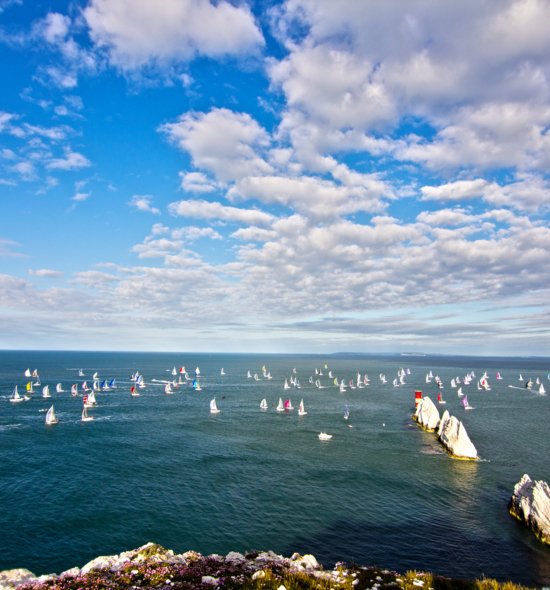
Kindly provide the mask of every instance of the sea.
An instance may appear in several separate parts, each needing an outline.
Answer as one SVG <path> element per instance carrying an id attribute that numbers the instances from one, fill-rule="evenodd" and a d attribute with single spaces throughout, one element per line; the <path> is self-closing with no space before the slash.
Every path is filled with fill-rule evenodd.
<path id="1" fill-rule="evenodd" d="M 539 393 L 539 382 L 550 391 L 550 358 L 504 358 L 413 355 L 300 355 L 29 351 L 0 351 L 0 570 L 25 567 L 37 574 L 58 573 L 99 556 L 119 553 L 152 541 L 178 552 L 194 550 L 203 554 L 271 550 L 283 555 L 311 553 L 327 567 L 341 561 L 382 567 L 398 571 L 427 570 L 446 576 L 469 579 L 487 577 L 535 586 L 550 586 L 550 549 L 507 513 L 507 505 L 515 485 L 525 472 L 533 479 L 550 482 L 550 396 Z M 416 390 L 435 400 L 439 390 L 447 404 L 438 407 L 460 418 L 479 453 L 480 461 L 461 461 L 446 455 L 433 433 L 421 430 L 412 419 Z M 94 421 L 82 422 L 83 381 L 91 387 L 93 374 L 116 387 L 96 392 L 97 406 L 88 410 Z M 10 403 L 15 384 L 23 395 L 28 381 L 36 384 L 28 402 Z M 146 383 L 137 396 L 129 394 L 137 371 Z M 44 415 L 53 403 L 59 423 L 47 426 Z M 461 384 L 473 409 L 465 411 L 457 391 Z M 291 399 L 293 410 L 276 412 L 279 399 Z M 171 395 L 165 393 L 165 382 L 182 380 Z M 490 390 L 478 390 L 477 382 L 486 373 Z M 210 401 L 215 397 L 220 413 L 210 414 Z M 302 398 L 307 414 L 299 417 L 297 407 Z M 334 383 L 335 378 L 348 384 L 343 393 Z M 43 386 L 49 385 L 52 398 L 43 398 Z M 329 441 L 319 440 L 320 431 L 333 435 Z M 359 372 L 364 386 L 352 388 Z M 268 401 L 268 410 L 259 409 L 262 398 Z M 198 368 L 200 391 L 193 388 Z M 78 396 L 70 394 L 72 384 L 78 385 Z M 25 377 L 26 368 L 39 376 Z M 63 393 L 54 391 L 61 382 Z"/>

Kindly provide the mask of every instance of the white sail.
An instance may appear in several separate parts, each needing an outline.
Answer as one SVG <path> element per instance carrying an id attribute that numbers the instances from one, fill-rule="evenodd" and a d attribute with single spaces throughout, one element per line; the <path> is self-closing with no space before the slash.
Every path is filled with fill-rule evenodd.
<path id="1" fill-rule="evenodd" d="M 31 373 L 30 368 L 27 368 L 24 373 L 24 376 L 27 377 L 31 377 Z"/>
<path id="2" fill-rule="evenodd" d="M 541 383 L 538 390 L 538 393 L 542 395 L 545 395 L 546 391 L 543 384 Z"/>
<path id="3" fill-rule="evenodd" d="M 45 421 L 46 425 L 50 425 L 55 424 L 59 421 L 58 420 L 55 414 L 53 403 L 52 405 L 48 410 L 46 414 Z"/>
<path id="4" fill-rule="evenodd" d="M 86 406 L 84 406 L 82 411 L 81 420 L 81 421 L 85 422 L 94 420 L 93 416 L 88 416 L 87 410 Z"/>
<path id="5" fill-rule="evenodd" d="M 302 416 L 307 414 L 307 412 L 305 409 L 303 398 L 300 402 L 298 410 L 298 415 Z"/>
<path id="6" fill-rule="evenodd" d="M 57 383 L 56 387 L 56 391 L 57 393 L 61 393 L 64 392 L 63 388 L 61 383 Z"/>
<path id="7" fill-rule="evenodd" d="M 169 395 L 174 393 L 171 385 L 172 384 L 168 383 L 165 386 L 164 391 L 165 389 L 165 394 Z"/>
<path id="8" fill-rule="evenodd" d="M 260 407 L 262 410 L 267 410 L 268 408 L 268 406 L 266 398 L 264 398 L 261 400 Z"/>
<path id="9" fill-rule="evenodd" d="M 14 388 L 14 389 L 10 398 L 10 402 L 15 403 L 26 401 L 30 399 L 28 396 L 22 396 L 19 394 L 17 384 Z"/>
<path id="10" fill-rule="evenodd" d="M 210 413 L 215 414 L 220 413 L 220 411 L 217 406 L 215 397 L 210 402 Z"/>
<path id="11" fill-rule="evenodd" d="M 324 432 L 320 432 L 318 436 L 319 440 L 328 440 L 332 439 L 332 435 L 328 434 Z"/>
<path id="12" fill-rule="evenodd" d="M 98 372 L 94 372 L 92 378 L 94 380 L 98 380 L 99 378 Z"/>
<path id="13" fill-rule="evenodd" d="M 276 411 L 281 412 L 283 412 L 285 408 L 284 407 L 283 402 L 281 397 L 280 396 L 278 404 L 276 408 Z"/>
<path id="14" fill-rule="evenodd" d="M 42 393 L 42 397 L 45 398 L 50 398 L 51 396 L 48 385 L 47 385 L 43 387 Z"/>

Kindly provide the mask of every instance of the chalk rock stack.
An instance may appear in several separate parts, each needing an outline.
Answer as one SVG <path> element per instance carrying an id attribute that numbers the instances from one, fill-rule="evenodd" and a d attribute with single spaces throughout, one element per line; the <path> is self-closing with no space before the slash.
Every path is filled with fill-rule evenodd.
<path id="1" fill-rule="evenodd" d="M 416 408 L 415 419 L 421 426 L 430 431 L 434 431 L 437 427 L 440 421 L 440 416 L 437 408 L 430 398 L 426 396 L 421 401 Z"/>
<path id="2" fill-rule="evenodd" d="M 455 457 L 463 459 L 478 459 L 477 451 L 470 439 L 462 422 L 455 417 L 450 415 L 448 411 L 445 411 L 440 421 L 437 432 L 440 441 L 447 450 Z"/>
<path id="3" fill-rule="evenodd" d="M 470 439 L 462 422 L 452 415 L 446 410 L 441 418 L 440 417 L 437 408 L 430 398 L 426 396 L 421 400 L 416 409 L 414 417 L 418 424 L 427 430 L 434 431 L 437 429 L 437 435 L 440 442 L 452 456 L 461 459 L 465 459 L 474 460 L 478 458 L 477 450 Z"/>
<path id="4" fill-rule="evenodd" d="M 513 494 L 508 506 L 509 511 L 512 516 L 526 524 L 540 541 L 550 545 L 550 486 L 542 480 L 534 481 L 525 473 L 514 488 Z"/>

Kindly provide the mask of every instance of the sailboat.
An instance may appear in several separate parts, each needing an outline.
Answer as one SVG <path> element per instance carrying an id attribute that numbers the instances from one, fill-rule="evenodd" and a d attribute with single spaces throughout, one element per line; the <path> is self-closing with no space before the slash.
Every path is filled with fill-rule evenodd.
<path id="1" fill-rule="evenodd" d="M 216 414 L 220 413 L 220 411 L 217 407 L 216 400 L 214 397 L 210 402 L 210 413 L 212 414 Z"/>
<path id="2" fill-rule="evenodd" d="M 441 392 L 439 392 L 437 398 L 438 403 L 441 404 L 446 404 L 446 402 L 447 401 L 443 400 Z"/>
<path id="3" fill-rule="evenodd" d="M 50 398 L 51 396 L 48 385 L 45 385 L 43 388 L 42 393 L 42 397 L 45 398 Z"/>
<path id="4" fill-rule="evenodd" d="M 464 396 L 461 401 L 463 406 L 465 410 L 469 410 L 474 409 L 469 403 L 468 400 L 467 395 L 464 395 Z"/>
<path id="5" fill-rule="evenodd" d="M 282 412 L 285 410 L 283 402 L 281 397 L 280 396 L 278 404 L 276 408 L 277 413 L 278 412 Z"/>
<path id="6" fill-rule="evenodd" d="M 193 382 L 193 387 L 195 391 L 202 391 L 202 386 L 201 388 L 200 381 L 197 379 L 196 378 Z"/>
<path id="7" fill-rule="evenodd" d="M 57 383 L 56 388 L 56 393 L 60 393 L 64 392 L 63 388 L 61 383 Z"/>
<path id="8" fill-rule="evenodd" d="M 220 371 L 220 375 L 222 376 L 226 375 L 226 374 L 223 367 L 222 367 Z"/>
<path id="9" fill-rule="evenodd" d="M 82 369 L 79 369 L 78 374 L 79 377 L 83 377 L 84 375 L 84 373 Z"/>
<path id="10" fill-rule="evenodd" d="M 26 401 L 30 399 L 28 396 L 21 396 L 18 392 L 17 384 L 14 388 L 14 389 L 10 398 L 9 397 L 10 402 L 15 403 Z"/>
<path id="11" fill-rule="evenodd" d="M 45 421 L 46 425 L 52 425 L 58 423 L 58 420 L 55 414 L 54 410 L 54 406 L 52 403 L 52 405 L 48 410 L 46 414 Z"/>
<path id="12" fill-rule="evenodd" d="M 31 373 L 30 368 L 27 368 L 24 373 L 24 376 L 27 377 L 31 377 Z"/>
<path id="13" fill-rule="evenodd" d="M 260 405 L 260 409 L 265 410 L 269 409 L 268 408 L 268 406 L 266 398 L 263 398 L 261 401 Z"/>
<path id="14" fill-rule="evenodd" d="M 298 414 L 299 416 L 303 416 L 307 414 L 307 412 L 304 405 L 303 398 L 300 402 L 298 409 Z"/>
<path id="15" fill-rule="evenodd" d="M 78 388 L 77 384 L 72 384 L 71 389 L 71 396 L 76 397 L 78 394 Z"/>
<path id="16" fill-rule="evenodd" d="M 131 396 L 135 397 L 140 396 L 139 392 L 136 389 L 135 385 L 132 385 L 130 389 L 130 392 Z"/>
<path id="17" fill-rule="evenodd" d="M 546 393 L 546 391 L 542 382 L 539 387 L 538 392 L 541 395 L 545 395 Z"/>
<path id="18" fill-rule="evenodd" d="M 93 407 L 97 405 L 97 402 L 95 396 L 94 391 L 91 391 L 88 395 L 83 396 L 83 402 L 86 407 Z"/>
<path id="19" fill-rule="evenodd" d="M 284 403 L 284 409 L 288 411 L 292 410 L 294 409 L 292 405 L 292 403 L 290 399 L 286 399 Z"/>
<path id="20" fill-rule="evenodd" d="M 174 393 L 172 387 L 170 383 L 167 383 L 164 388 L 165 394 L 170 395 Z"/>
<path id="21" fill-rule="evenodd" d="M 82 414 L 81 417 L 81 421 L 84 422 L 92 421 L 94 419 L 93 416 L 88 416 L 87 410 L 86 406 L 83 406 Z"/>
<path id="22" fill-rule="evenodd" d="M 328 440 L 332 439 L 332 435 L 328 434 L 324 432 L 320 432 L 318 436 L 319 440 Z"/>
<path id="23" fill-rule="evenodd" d="M 99 376 L 97 371 L 93 373 L 92 380 L 94 380 L 94 381 L 99 379 Z"/>
<path id="24" fill-rule="evenodd" d="M 345 404 L 344 411 L 344 419 L 347 420 L 349 419 L 350 413 L 348 404 Z"/>

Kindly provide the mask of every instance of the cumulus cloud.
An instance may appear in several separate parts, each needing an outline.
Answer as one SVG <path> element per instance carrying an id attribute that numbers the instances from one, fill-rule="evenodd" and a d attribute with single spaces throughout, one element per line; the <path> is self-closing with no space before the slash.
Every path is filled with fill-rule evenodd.
<path id="1" fill-rule="evenodd" d="M 219 188 L 219 184 L 211 180 L 204 174 L 200 172 L 181 172 L 179 173 L 181 180 L 181 188 L 187 192 L 202 193 L 213 192 Z"/>
<path id="2" fill-rule="evenodd" d="M 160 215 L 160 210 L 152 205 L 152 195 L 134 195 L 131 199 L 130 206 L 135 208 L 139 211 L 151 213 L 155 215 Z"/>
<path id="3" fill-rule="evenodd" d="M 217 202 L 210 202 L 202 200 L 184 200 L 176 202 L 170 204 L 168 208 L 170 213 L 175 216 L 190 217 L 200 219 L 214 219 L 227 222 L 242 223 L 266 225 L 272 223 L 275 218 L 273 215 L 259 210 L 239 208 L 230 206 L 226 206 Z"/>
<path id="4" fill-rule="evenodd" d="M 90 35 L 97 47 L 106 49 L 111 63 L 122 70 L 133 70 L 149 64 L 163 64 L 190 60 L 196 55 L 215 57 L 226 55 L 246 55 L 255 51 L 264 44 L 262 33 L 257 26 L 251 13 L 245 5 L 235 6 L 225 1 L 213 3 L 207 0 L 159 0 L 154 3 L 144 0 L 91 0 L 84 12 Z"/>
<path id="5" fill-rule="evenodd" d="M 64 158 L 55 158 L 47 163 L 47 168 L 59 170 L 77 170 L 91 166 L 91 162 L 83 155 L 70 149 L 66 149 Z"/>
<path id="6" fill-rule="evenodd" d="M 207 113 L 184 113 L 176 123 L 167 123 L 160 128 L 174 144 L 191 155 L 194 165 L 213 174 L 222 182 L 228 182 L 241 177 L 257 174 L 269 174 L 273 168 L 261 155 L 261 151 L 268 147 L 270 139 L 266 131 L 247 113 L 236 113 L 222 107 L 222 109 L 213 109 Z"/>
<path id="7" fill-rule="evenodd" d="M 51 269 L 29 269 L 28 271 L 29 275 L 44 278 L 58 278 L 63 276 L 63 272 Z"/>

